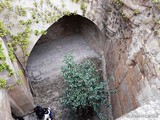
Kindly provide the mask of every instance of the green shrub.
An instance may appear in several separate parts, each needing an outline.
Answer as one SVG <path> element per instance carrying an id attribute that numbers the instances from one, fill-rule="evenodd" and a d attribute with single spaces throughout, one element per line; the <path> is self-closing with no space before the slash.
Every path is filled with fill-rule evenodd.
<path id="1" fill-rule="evenodd" d="M 81 11 L 82 9 L 83 16 L 85 16 L 86 11 L 87 7 L 85 3 L 86 2 L 82 2 L 80 6 Z"/>
<path id="2" fill-rule="evenodd" d="M 7 87 L 6 86 L 6 80 L 1 78 L 0 79 L 0 89 L 3 88 Z"/>
<path id="3" fill-rule="evenodd" d="M 72 2 L 78 3 L 80 0 L 72 0 Z"/>
<path id="4" fill-rule="evenodd" d="M 155 3 L 160 3 L 160 0 L 151 0 Z"/>
<path id="5" fill-rule="evenodd" d="M 2 21 L 0 19 L 0 37 L 4 37 L 6 35 L 11 33 L 6 29 L 6 28 Z"/>
<path id="6" fill-rule="evenodd" d="M 100 109 L 101 105 L 107 105 L 108 103 L 108 93 L 106 89 L 105 88 L 106 84 L 102 81 L 100 81 L 100 77 L 98 73 L 96 72 L 96 68 L 94 64 L 89 60 L 87 60 L 79 64 L 77 64 L 73 61 L 74 57 L 70 55 L 66 55 L 64 59 L 64 61 L 66 65 L 62 66 L 62 71 L 64 79 L 68 86 L 65 92 L 65 94 L 61 100 L 62 104 L 73 112 L 74 112 L 77 117 L 84 120 L 87 119 L 88 119 L 94 115 L 95 113 L 101 120 L 104 119 L 106 119 L 101 117 Z"/>
<path id="7" fill-rule="evenodd" d="M 4 49 L 2 47 L 2 42 L 0 42 L 0 60 L 6 60 L 6 59 L 5 55 L 3 51 Z"/>
<path id="8" fill-rule="evenodd" d="M 40 33 L 38 30 L 35 30 L 34 33 L 37 37 Z"/>
<path id="9" fill-rule="evenodd" d="M 21 6 L 16 6 L 16 10 L 17 14 L 19 14 L 21 16 L 26 16 L 27 12 L 26 14 L 26 9 Z"/>

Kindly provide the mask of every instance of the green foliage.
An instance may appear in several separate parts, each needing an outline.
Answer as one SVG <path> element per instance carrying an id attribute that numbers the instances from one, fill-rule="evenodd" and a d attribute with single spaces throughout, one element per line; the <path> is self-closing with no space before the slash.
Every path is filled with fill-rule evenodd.
<path id="1" fill-rule="evenodd" d="M 18 69 L 17 74 L 19 79 L 17 80 L 17 84 L 20 85 L 22 84 L 22 82 L 21 78 L 23 74 L 23 73 L 21 69 Z"/>
<path id="2" fill-rule="evenodd" d="M 6 58 L 3 52 L 4 49 L 2 47 L 2 43 L 0 41 L 0 60 L 4 60 L 2 61 L 6 60 Z"/>
<path id="3" fill-rule="evenodd" d="M 3 2 L 1 2 L 0 5 L 0 12 L 2 12 L 5 7 Z"/>
<path id="4" fill-rule="evenodd" d="M 0 37 L 4 37 L 6 35 L 11 33 L 7 30 L 6 30 L 5 26 L 1 20 L 0 21 Z"/>
<path id="5" fill-rule="evenodd" d="M 34 7 L 38 7 L 38 3 L 36 2 L 33 3 Z"/>
<path id="6" fill-rule="evenodd" d="M 80 0 L 72 0 L 72 2 L 78 3 Z"/>
<path id="7" fill-rule="evenodd" d="M 113 0 L 113 1 L 115 4 L 116 5 L 120 7 L 124 5 L 123 4 L 120 0 Z"/>
<path id="8" fill-rule="evenodd" d="M 63 2 L 62 5 L 63 9 L 65 6 L 65 4 Z"/>
<path id="9" fill-rule="evenodd" d="M 21 20 L 20 19 L 19 24 L 24 25 L 27 23 L 23 20 Z"/>
<path id="10" fill-rule="evenodd" d="M 13 70 L 8 66 L 10 65 L 7 65 L 7 69 L 9 72 L 8 76 L 10 77 L 14 74 Z"/>
<path id="11" fill-rule="evenodd" d="M 139 10 L 135 10 L 133 11 L 134 15 L 140 14 L 140 11 Z"/>
<path id="12" fill-rule="evenodd" d="M 0 66 L 0 72 L 2 72 L 8 68 L 6 67 L 8 67 L 6 63 L 1 63 Z"/>
<path id="13" fill-rule="evenodd" d="M 74 57 L 70 55 L 66 55 L 64 61 L 66 65 L 62 66 L 62 71 L 64 79 L 64 80 L 68 85 L 67 89 L 66 90 L 65 95 L 62 99 L 62 104 L 66 107 L 75 112 L 80 117 L 85 116 L 86 118 L 89 117 L 89 113 L 91 116 L 91 114 L 96 113 L 101 120 L 102 116 L 100 114 L 100 107 L 102 104 L 107 105 L 108 103 L 108 96 L 107 98 L 108 93 L 105 87 L 106 84 L 102 81 L 100 81 L 100 77 L 98 73 L 96 72 L 96 68 L 94 64 L 89 60 L 87 60 L 79 64 L 77 64 L 73 61 Z"/>
<path id="14" fill-rule="evenodd" d="M 45 30 L 41 30 L 41 32 L 39 32 L 43 35 L 46 35 L 47 33 L 47 31 Z"/>
<path id="15" fill-rule="evenodd" d="M 40 0 L 40 4 L 42 7 L 43 3 L 43 0 Z"/>
<path id="16" fill-rule="evenodd" d="M 11 69 L 9 65 L 6 64 L 8 63 L 0 63 L 0 72 L 2 72 L 6 70 L 10 73 L 8 75 L 10 78 L 14 73 L 12 69 Z"/>
<path id="17" fill-rule="evenodd" d="M 77 13 L 76 9 L 73 13 L 75 16 Z"/>
<path id="18" fill-rule="evenodd" d="M 39 20 L 37 19 L 34 21 L 37 23 L 39 23 Z"/>
<path id="19" fill-rule="evenodd" d="M 8 50 L 9 56 L 12 62 L 15 62 L 16 60 L 16 58 L 14 54 L 12 44 L 10 43 L 8 43 Z"/>
<path id="20" fill-rule="evenodd" d="M 6 8 L 11 9 L 12 8 L 10 2 L 10 0 L 3 0 L 5 1 L 1 1 L 0 4 L 0 12 L 1 12 Z"/>
<path id="21" fill-rule="evenodd" d="M 30 37 L 30 35 L 32 31 L 30 28 L 30 26 L 27 26 L 25 30 L 23 32 L 19 33 L 18 32 L 16 36 L 14 35 L 11 36 L 11 37 L 13 40 L 11 44 L 11 47 L 12 45 L 13 49 L 16 49 L 16 47 L 18 44 L 21 48 L 24 54 L 25 57 L 27 54 L 27 45 L 29 42 L 29 40 L 28 40 Z"/>
<path id="22" fill-rule="evenodd" d="M 12 69 L 11 69 L 9 65 L 6 65 L 8 64 L 4 62 L 6 59 L 5 55 L 3 51 L 5 49 L 2 48 L 2 44 L 0 41 L 0 59 L 2 62 L 0 64 L 0 72 L 2 72 L 6 70 L 9 72 L 8 76 L 12 76 L 14 74 Z"/>
<path id="23" fill-rule="evenodd" d="M 45 30 L 40 30 L 42 31 L 35 30 L 34 33 L 36 36 L 41 35 L 39 34 L 46 35 L 47 33 L 47 31 Z"/>
<path id="24" fill-rule="evenodd" d="M 17 14 L 19 14 L 21 16 L 26 16 L 26 12 L 25 8 L 21 7 L 22 6 L 17 6 L 16 9 Z"/>
<path id="25" fill-rule="evenodd" d="M 123 18 L 129 18 L 126 14 L 122 12 L 121 14 Z"/>
<path id="26" fill-rule="evenodd" d="M 3 88 L 7 87 L 6 86 L 6 80 L 1 78 L 0 79 L 0 89 Z"/>
<path id="27" fill-rule="evenodd" d="M 38 30 L 35 30 L 34 33 L 37 37 L 40 33 Z"/>
<path id="28" fill-rule="evenodd" d="M 151 0 L 155 3 L 160 3 L 160 0 Z"/>
<path id="29" fill-rule="evenodd" d="M 53 3 L 49 0 L 46 0 L 47 5 L 51 7 L 52 8 L 53 7 Z"/>
<path id="30" fill-rule="evenodd" d="M 22 25 L 26 25 L 27 26 L 31 25 L 32 21 L 31 19 L 26 20 L 28 21 L 21 20 L 18 22 Z"/>
<path id="31" fill-rule="evenodd" d="M 36 19 L 36 12 L 32 12 L 31 15 L 32 13 L 32 18 L 35 19 Z"/>
<path id="32" fill-rule="evenodd" d="M 82 2 L 80 6 L 81 9 L 83 13 L 83 16 L 85 16 L 87 6 L 86 6 L 85 2 Z"/>
<path id="33" fill-rule="evenodd" d="M 10 4 L 11 0 L 5 0 L 4 5 L 5 7 L 11 9 L 12 7 L 11 6 L 11 2 Z"/>
<path id="34" fill-rule="evenodd" d="M 21 85 L 22 84 L 22 80 L 18 79 L 17 82 L 18 85 Z"/>
<path id="35" fill-rule="evenodd" d="M 65 11 L 63 11 L 63 15 L 70 16 L 71 14 L 71 12 L 67 10 Z"/>
<path id="36" fill-rule="evenodd" d="M 22 70 L 20 68 L 17 73 L 18 73 L 18 77 L 21 77 L 23 74 Z"/>
<path id="37" fill-rule="evenodd" d="M 18 69 L 17 73 L 18 79 L 16 82 L 16 84 L 21 85 L 22 83 L 23 82 L 21 76 L 22 78 L 23 73 L 21 69 Z"/>

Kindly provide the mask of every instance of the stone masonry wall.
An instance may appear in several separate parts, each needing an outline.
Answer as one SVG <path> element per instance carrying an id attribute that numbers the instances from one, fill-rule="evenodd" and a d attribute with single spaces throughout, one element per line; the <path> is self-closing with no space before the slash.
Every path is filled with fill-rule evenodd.
<path id="1" fill-rule="evenodd" d="M 160 10 L 159 9 L 159 3 L 153 3 L 153 0 L 118 0 L 124 5 L 119 8 L 117 3 L 114 3 L 113 0 L 92 0 L 87 2 L 86 18 L 90 19 L 94 23 L 98 26 L 103 37 L 95 36 L 94 32 L 85 23 L 83 20 L 84 25 L 81 30 L 82 35 L 83 34 L 89 31 L 92 31 L 88 34 L 89 35 L 85 34 L 85 38 L 89 38 L 93 37 L 93 42 L 90 43 L 93 45 L 98 42 L 98 48 L 96 48 L 102 56 L 103 73 L 105 78 L 111 79 L 108 86 L 110 89 L 115 88 L 119 91 L 115 94 L 111 94 L 112 112 L 114 120 L 115 119 L 126 113 L 127 113 L 142 105 L 147 104 L 160 98 L 159 92 L 160 86 L 160 47 L 159 34 L 160 30 L 159 28 L 160 24 L 159 17 Z M 71 1 L 66 0 L 65 3 L 70 12 L 74 12 L 74 10 L 78 10 L 78 14 L 82 15 L 82 11 L 80 9 L 80 5 L 76 5 L 75 3 L 71 3 Z M 36 36 L 32 33 L 28 46 L 28 52 L 30 53 L 35 44 L 38 40 L 40 36 Z M 46 23 L 40 22 L 38 25 L 32 24 L 32 29 L 46 29 L 54 23 Z M 30 6 L 33 7 L 33 2 L 24 1 L 24 0 L 20 2 L 17 0 L 14 5 L 18 4 L 23 5 L 26 7 Z M 13 25 L 11 31 L 15 32 L 22 29 L 17 28 L 17 23 Z M 19 48 L 17 51 L 17 55 L 21 61 L 22 56 L 22 52 Z M 61 36 L 61 32 L 56 32 L 57 36 L 53 36 L 53 34 L 47 33 L 54 37 L 52 38 Z M 16 22 L 22 17 L 17 18 L 12 16 Z M 47 9 L 47 5 L 44 5 L 43 11 Z M 8 20 L 4 18 L 7 24 L 12 19 Z M 59 31 L 63 31 L 63 27 L 59 27 Z M 102 40 L 100 43 L 95 38 Z M 74 9 L 70 9 L 72 5 L 74 5 Z M 26 16 L 30 18 L 32 16 Z M 40 11 L 40 9 L 37 10 Z"/>
<path id="2" fill-rule="evenodd" d="M 160 67 L 159 60 L 159 53 L 160 49 L 159 42 L 159 32 L 158 25 L 152 21 L 159 21 L 159 9 L 155 6 L 158 5 L 152 2 L 154 1 L 137 1 L 139 0 L 130 1 L 120 0 L 124 4 L 121 10 L 121 14 L 125 21 L 121 21 L 122 34 L 120 36 L 118 30 L 113 38 L 111 35 L 110 40 L 107 41 L 105 49 L 106 64 L 106 69 L 107 75 L 111 80 L 109 83 L 109 89 L 115 88 L 119 91 L 115 94 L 111 94 L 112 112 L 114 120 L 115 119 L 133 110 L 138 107 L 146 104 L 150 104 L 151 100 L 153 102 L 160 98 L 159 92 L 160 78 L 159 79 L 160 74 L 159 65 Z M 127 23 L 127 27 L 125 24 L 123 23 Z M 140 114 L 144 112 L 139 112 Z"/>
<path id="3" fill-rule="evenodd" d="M 117 119 L 118 120 L 136 120 L 134 119 L 139 120 L 152 120 L 150 119 L 159 120 L 160 118 L 160 111 L 159 107 L 160 105 L 160 101 L 158 100 L 154 101 L 150 101 L 148 104 L 141 106 L 134 110 L 124 115 Z"/>
<path id="4" fill-rule="evenodd" d="M 1 100 L 0 105 L 0 118 L 6 120 L 13 120 L 11 116 L 11 111 L 10 107 L 9 98 L 7 93 L 8 92 L 4 90 L 0 90 L 0 102 Z"/>
<path id="5" fill-rule="evenodd" d="M 4 118 L 5 115 L 4 111 L 9 112 L 5 114 L 7 114 L 11 113 L 10 109 L 11 109 L 12 106 L 12 112 L 14 111 L 14 114 L 21 116 L 22 116 L 25 114 L 26 114 L 34 108 L 33 99 L 30 91 L 29 84 L 26 78 L 26 75 L 25 77 L 22 71 L 21 75 L 18 75 L 18 71 L 20 71 L 22 70 L 18 63 L 18 61 L 11 61 L 9 57 L 9 53 L 8 53 L 6 44 L 5 43 L 1 38 L 0 41 L 1 43 L 2 41 L 2 48 L 4 49 L 4 53 L 6 57 L 6 59 L 5 61 L 10 67 L 13 71 L 14 73 L 15 74 L 10 77 L 8 76 L 9 72 L 10 71 L 5 70 L 1 72 L 0 73 L 0 79 L 5 79 L 6 81 L 6 90 L 3 90 L 2 88 L 0 97 L 2 97 L 0 101 L 1 106 L 2 104 L 3 109 L 0 110 L 0 118 Z M 12 115 L 8 115 L 8 119 L 9 120 L 10 120 L 9 117 Z M 20 84 L 18 84 L 18 81 L 20 81 Z M 0 62 L 3 63 L 2 59 Z M 6 104 L 4 102 L 5 100 Z"/>
<path id="6" fill-rule="evenodd" d="M 101 32 L 97 26 L 92 22 L 86 19 L 81 19 L 81 21 L 79 23 L 80 32 L 84 38 L 91 46 L 95 51 L 101 55 L 102 55 L 103 51 L 102 53 L 102 47 L 104 39 L 104 38 Z"/>
<path id="7" fill-rule="evenodd" d="M 80 17 L 81 16 L 77 16 L 71 15 L 73 16 L 65 16 L 58 20 L 58 21 L 48 28 L 47 33 L 47 34 L 43 36 L 38 40 L 37 44 L 47 42 L 49 40 L 54 40 L 66 37 L 67 36 L 74 34 L 79 33 L 79 23 L 78 25 Z"/>

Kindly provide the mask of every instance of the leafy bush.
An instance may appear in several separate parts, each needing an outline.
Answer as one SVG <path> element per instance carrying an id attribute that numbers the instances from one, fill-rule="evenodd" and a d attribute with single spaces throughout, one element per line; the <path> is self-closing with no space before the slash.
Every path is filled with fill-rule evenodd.
<path id="1" fill-rule="evenodd" d="M 0 79 L 0 89 L 3 88 L 7 87 L 6 86 L 6 80 L 1 78 Z"/>
<path id="2" fill-rule="evenodd" d="M 94 114 L 98 115 L 99 119 L 103 119 L 100 110 L 101 105 L 106 104 L 107 104 L 108 100 L 108 93 L 106 89 L 105 90 L 105 85 L 103 81 L 100 81 L 100 77 L 96 71 L 96 68 L 94 64 L 89 60 L 87 60 L 79 64 L 77 64 L 73 61 L 74 57 L 70 55 L 66 55 L 64 59 L 64 61 L 66 65 L 62 66 L 62 71 L 64 79 L 64 81 L 68 84 L 68 88 L 66 90 L 65 95 L 62 99 L 62 104 L 76 114 L 79 118 L 84 119 L 82 120 L 88 119 L 94 115 Z"/>
<path id="3" fill-rule="evenodd" d="M 86 11 L 87 7 L 85 3 L 86 2 L 82 2 L 80 6 L 81 9 L 83 13 L 83 16 L 85 16 Z"/>

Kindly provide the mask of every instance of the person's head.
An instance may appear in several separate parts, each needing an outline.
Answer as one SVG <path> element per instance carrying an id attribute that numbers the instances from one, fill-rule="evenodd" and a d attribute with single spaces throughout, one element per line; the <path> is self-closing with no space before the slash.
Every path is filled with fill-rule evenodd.
<path id="1" fill-rule="evenodd" d="M 43 108 L 39 106 L 36 106 L 34 109 L 34 111 L 39 119 L 42 119 L 44 115 L 45 112 Z"/>
<path id="2" fill-rule="evenodd" d="M 34 112 L 43 110 L 43 108 L 39 106 L 37 106 L 34 108 Z"/>

